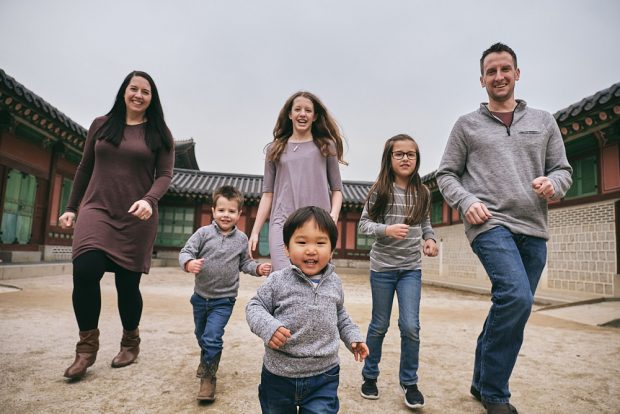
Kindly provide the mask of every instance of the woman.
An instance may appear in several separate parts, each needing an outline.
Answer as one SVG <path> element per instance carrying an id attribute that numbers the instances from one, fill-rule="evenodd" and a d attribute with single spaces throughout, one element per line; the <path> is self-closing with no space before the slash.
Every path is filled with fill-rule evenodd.
<path id="1" fill-rule="evenodd" d="M 124 80 L 117 94 L 114 105 L 108 114 L 93 121 L 88 133 L 81 162 L 77 169 L 72 191 L 66 211 L 59 219 L 62 228 L 69 228 L 75 223 L 73 239 L 73 306 L 79 329 L 80 340 L 77 344 L 75 360 L 65 371 L 64 376 L 71 379 L 81 378 L 95 361 L 99 345 L 98 323 L 101 306 L 100 281 L 105 271 L 114 272 L 118 298 L 118 307 L 123 327 L 120 353 L 112 360 L 112 367 L 124 367 L 134 362 L 139 352 L 140 337 L 138 328 L 142 311 L 142 299 L 139 287 L 141 274 L 149 272 L 151 255 L 158 224 L 157 203 L 166 192 L 171 181 L 174 158 L 173 138 L 165 122 L 157 88 L 151 77 L 145 72 L 133 71 Z M 79 219 L 75 220 L 79 208 Z"/>
<path id="2" fill-rule="evenodd" d="M 282 232 L 283 225 L 290 214 L 299 208 L 307 206 L 318 206 L 329 212 L 334 221 L 337 222 L 342 203 L 342 186 L 339 168 L 339 163 L 347 164 L 343 159 L 343 137 L 336 123 L 323 103 L 312 93 L 301 91 L 289 97 L 280 111 L 273 133 L 274 138 L 267 148 L 263 186 L 263 192 L 249 241 L 249 253 L 255 250 L 258 243 L 260 230 L 269 216 L 269 246 L 273 272 L 291 264 L 285 253 Z"/>

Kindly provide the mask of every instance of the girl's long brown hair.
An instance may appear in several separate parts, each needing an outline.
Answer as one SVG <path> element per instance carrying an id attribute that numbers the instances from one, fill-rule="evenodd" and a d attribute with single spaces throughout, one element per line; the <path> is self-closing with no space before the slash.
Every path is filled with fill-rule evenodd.
<path id="1" fill-rule="evenodd" d="M 267 158 L 273 162 L 277 162 L 284 151 L 288 140 L 293 133 L 293 124 L 289 116 L 295 99 L 299 97 L 304 97 L 308 99 L 313 103 L 316 119 L 312 124 L 311 130 L 314 142 L 325 157 L 335 155 L 340 163 L 347 165 L 347 162 L 343 158 L 343 146 L 344 138 L 336 122 L 318 97 L 309 92 L 303 91 L 299 91 L 287 99 L 278 116 L 273 132 L 274 140 L 268 145 Z M 336 153 L 334 155 L 330 149 L 332 141 L 334 145 Z"/>
<path id="2" fill-rule="evenodd" d="M 395 180 L 395 176 L 392 166 L 392 149 L 396 141 L 409 140 L 415 144 L 417 157 L 415 169 L 410 177 L 405 190 L 405 195 L 406 213 L 405 224 L 410 225 L 420 223 L 428 216 L 430 209 L 430 192 L 422 182 L 418 172 L 420 164 L 420 154 L 419 147 L 413 138 L 405 134 L 399 134 L 387 140 L 384 147 L 381 163 L 380 172 L 375 182 L 372 186 L 366 198 L 365 203 L 368 209 L 369 217 L 376 222 L 384 222 L 385 215 L 393 208 L 394 202 L 393 186 Z M 376 199 L 371 208 L 369 202 L 373 193 L 376 193 Z"/>

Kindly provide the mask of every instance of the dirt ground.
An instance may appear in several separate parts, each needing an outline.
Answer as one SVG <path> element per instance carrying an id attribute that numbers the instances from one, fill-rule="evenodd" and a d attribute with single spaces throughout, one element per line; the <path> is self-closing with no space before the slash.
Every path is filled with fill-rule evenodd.
<path id="1" fill-rule="evenodd" d="M 194 400 L 199 384 L 195 371 L 199 358 L 199 349 L 194 338 L 191 306 L 189 300 L 193 286 L 193 278 L 176 269 L 157 268 L 143 278 L 144 313 L 141 325 L 142 346 L 138 362 L 126 368 L 112 369 L 110 363 L 119 346 L 121 327 L 117 311 L 113 277 L 106 275 L 102 284 L 103 306 L 100 324 L 101 346 L 97 361 L 82 381 L 70 382 L 63 378 L 63 371 L 72 361 L 77 332 L 71 305 L 71 279 L 70 275 L 3 281 L 23 290 L 0 294 L 0 413 L 124 413 L 260 413 L 257 393 L 263 349 L 260 339 L 251 333 L 245 321 L 244 307 L 262 280 L 243 274 L 237 304 L 224 338 L 224 350 L 218 377 L 217 400 L 209 405 Z M 511 380 L 512 401 L 522 413 L 620 413 L 620 329 L 595 327 L 533 313 L 526 331 L 526 339 Z M 424 286 L 422 295 L 421 316 L 420 388 L 426 397 L 426 406 L 419 413 L 484 413 L 483 407 L 468 394 L 475 341 L 489 306 L 489 297 Z M 404 406 L 398 384 L 398 366 L 400 346 L 395 307 L 391 327 L 385 341 L 379 383 L 381 398 L 375 401 L 364 400 L 359 394 L 361 365 L 341 346 L 341 380 L 339 392 L 342 413 L 404 413 L 412 411 Z M 359 274 L 342 274 L 348 311 L 365 334 L 370 319 L 370 293 L 367 277 Z"/>

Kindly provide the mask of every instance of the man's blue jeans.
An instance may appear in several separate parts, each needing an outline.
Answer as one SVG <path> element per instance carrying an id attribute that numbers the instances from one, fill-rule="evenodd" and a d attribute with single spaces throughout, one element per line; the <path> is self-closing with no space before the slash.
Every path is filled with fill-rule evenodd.
<path id="1" fill-rule="evenodd" d="M 401 384 L 406 385 L 417 384 L 418 380 L 417 372 L 419 360 L 419 348 L 420 344 L 419 335 L 420 328 L 419 319 L 419 311 L 421 291 L 421 270 L 395 270 L 382 272 L 370 271 L 370 279 L 372 298 L 372 315 L 366 340 L 370 353 L 365 362 L 362 374 L 365 378 L 376 379 L 379 375 L 379 365 L 381 358 L 383 341 L 389 327 L 393 301 L 395 292 L 397 294 L 399 309 L 398 325 L 401 333 L 401 345 L 399 379 Z"/>
<path id="2" fill-rule="evenodd" d="M 479 391 L 484 401 L 498 403 L 508 402 L 510 397 L 509 380 L 523 341 L 524 328 L 531 312 L 536 288 L 546 262 L 547 248 L 545 239 L 513 233 L 503 226 L 499 226 L 478 235 L 472 242 L 472 249 L 479 258 L 489 277 L 492 285 L 492 305 L 477 341 L 472 386 Z"/>
<path id="3" fill-rule="evenodd" d="M 233 297 L 226 298 L 206 299 L 194 293 L 190 299 L 193 309 L 195 328 L 195 334 L 202 351 L 202 360 L 203 364 L 208 364 L 216 360 L 223 348 L 223 338 L 225 327 L 231 316 L 236 299 Z"/>
<path id="4" fill-rule="evenodd" d="M 323 373 L 311 377 L 299 378 L 291 378 L 275 375 L 263 367 L 259 387 L 259 400 L 263 414 L 296 414 L 299 406 L 299 414 L 326 414 L 337 413 L 339 409 L 339 402 L 337 394 L 340 367 L 337 366 Z"/>

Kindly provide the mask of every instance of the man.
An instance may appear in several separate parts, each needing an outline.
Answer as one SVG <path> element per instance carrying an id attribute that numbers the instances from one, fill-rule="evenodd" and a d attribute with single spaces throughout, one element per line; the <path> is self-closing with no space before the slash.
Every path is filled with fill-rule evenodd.
<path id="1" fill-rule="evenodd" d="M 567 161 L 561 134 L 553 117 L 547 112 L 528 107 L 525 101 L 514 99 L 515 85 L 520 76 L 515 52 L 505 44 L 497 43 L 483 52 L 480 62 L 482 87 L 486 89 L 489 102 L 481 104 L 479 109 L 458 119 L 451 133 L 436 176 L 440 191 L 450 206 L 458 209 L 464 218 L 465 231 L 472 248 L 485 268 L 492 285 L 492 305 L 477 342 L 471 394 L 483 404 L 489 414 L 518 413 L 510 403 L 509 379 L 522 343 L 525 325 L 530 315 L 534 294 L 546 261 L 546 241 L 549 237 L 547 226 L 547 204 L 549 200 L 561 199 L 570 187 L 572 169 Z"/>

